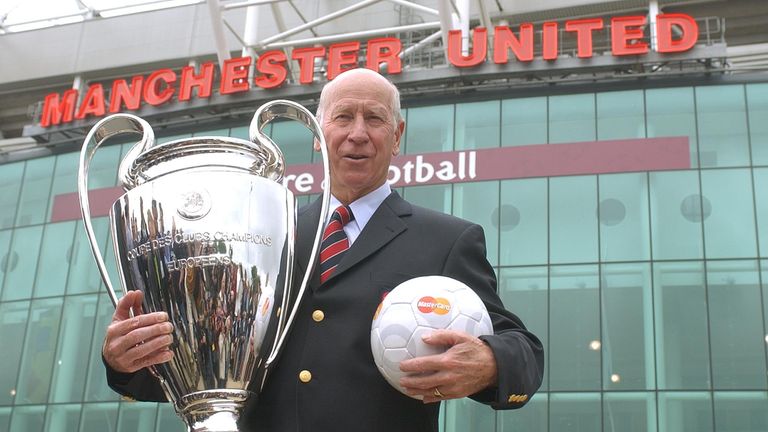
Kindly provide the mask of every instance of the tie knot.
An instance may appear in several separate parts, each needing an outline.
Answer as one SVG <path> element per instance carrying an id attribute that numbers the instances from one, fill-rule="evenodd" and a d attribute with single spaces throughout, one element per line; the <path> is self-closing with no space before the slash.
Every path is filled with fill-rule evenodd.
<path id="1" fill-rule="evenodd" d="M 331 221 L 336 220 L 340 222 L 343 227 L 349 222 L 355 218 L 349 206 L 339 206 L 334 212 L 331 218 Z"/>

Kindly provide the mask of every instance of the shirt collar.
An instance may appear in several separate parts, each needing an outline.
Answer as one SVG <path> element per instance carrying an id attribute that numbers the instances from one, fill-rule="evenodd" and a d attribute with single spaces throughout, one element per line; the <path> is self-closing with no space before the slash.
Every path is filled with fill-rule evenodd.
<path id="1" fill-rule="evenodd" d="M 391 194 L 391 188 L 388 182 L 385 181 L 381 186 L 362 197 L 357 199 L 349 205 L 354 216 L 354 221 L 361 232 L 374 213 L 385 199 Z M 335 209 L 342 204 L 335 196 L 331 195 L 330 200 L 330 210 L 325 223 L 327 223 Z"/>

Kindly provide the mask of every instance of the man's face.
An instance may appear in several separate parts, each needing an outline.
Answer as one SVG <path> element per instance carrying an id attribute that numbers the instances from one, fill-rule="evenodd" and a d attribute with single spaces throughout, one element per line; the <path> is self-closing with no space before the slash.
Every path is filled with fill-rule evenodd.
<path id="1" fill-rule="evenodd" d="M 381 186 L 386 180 L 391 158 L 398 154 L 404 123 L 396 124 L 390 108 L 392 94 L 383 78 L 367 75 L 351 74 L 347 77 L 341 76 L 329 95 L 322 117 L 322 127 L 328 148 L 332 183 L 332 193 L 343 203 L 348 204 Z M 319 149 L 318 142 L 315 149 Z"/>

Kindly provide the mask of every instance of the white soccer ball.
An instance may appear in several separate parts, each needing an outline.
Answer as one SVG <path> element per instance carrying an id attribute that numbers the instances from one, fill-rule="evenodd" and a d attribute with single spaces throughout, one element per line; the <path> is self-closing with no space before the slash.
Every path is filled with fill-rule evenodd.
<path id="1" fill-rule="evenodd" d="M 379 306 L 374 316 L 371 331 L 371 347 L 374 360 L 383 377 L 394 387 L 404 394 L 406 394 L 399 384 L 401 377 L 407 375 L 399 369 L 400 362 L 408 359 L 442 353 L 447 347 L 430 345 L 422 342 L 422 335 L 436 329 L 448 329 L 466 332 L 475 336 L 488 335 L 493 333 L 492 323 L 484 304 L 474 291 L 463 283 L 451 278 L 442 276 L 425 276 L 411 279 L 397 286 L 387 295 Z"/>

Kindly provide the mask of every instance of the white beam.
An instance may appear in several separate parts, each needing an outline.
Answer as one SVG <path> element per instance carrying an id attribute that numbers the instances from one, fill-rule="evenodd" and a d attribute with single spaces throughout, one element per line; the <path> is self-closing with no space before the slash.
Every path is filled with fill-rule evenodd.
<path id="1" fill-rule="evenodd" d="M 272 43 L 262 47 L 268 49 L 302 46 L 310 45 L 329 42 L 343 41 L 353 39 L 403 32 L 425 30 L 440 27 L 440 23 L 436 21 L 409 25 L 369 30 L 339 34 L 289 41 Z"/>
<path id="2" fill-rule="evenodd" d="M 230 55 L 226 45 L 226 41 L 224 33 L 224 27 L 219 0 L 206 0 L 212 25 L 214 39 L 220 68 L 223 69 L 224 61 L 229 59 Z"/>
<path id="3" fill-rule="evenodd" d="M 451 9 L 452 6 L 450 0 L 439 0 L 438 7 L 439 12 L 440 16 L 440 23 L 442 39 L 446 60 L 448 56 L 447 52 L 448 48 L 448 35 L 449 31 L 455 29 Z"/>
<path id="4" fill-rule="evenodd" d="M 439 15 L 439 11 L 437 10 L 405 0 L 388 0 L 389 2 L 397 4 L 404 6 L 426 13 L 434 15 Z"/>
<path id="5" fill-rule="evenodd" d="M 246 1 L 234 3 L 230 3 L 223 6 L 223 10 L 229 10 L 239 8 L 255 6 L 274 3 L 282 2 L 287 0 L 250 0 Z"/>

